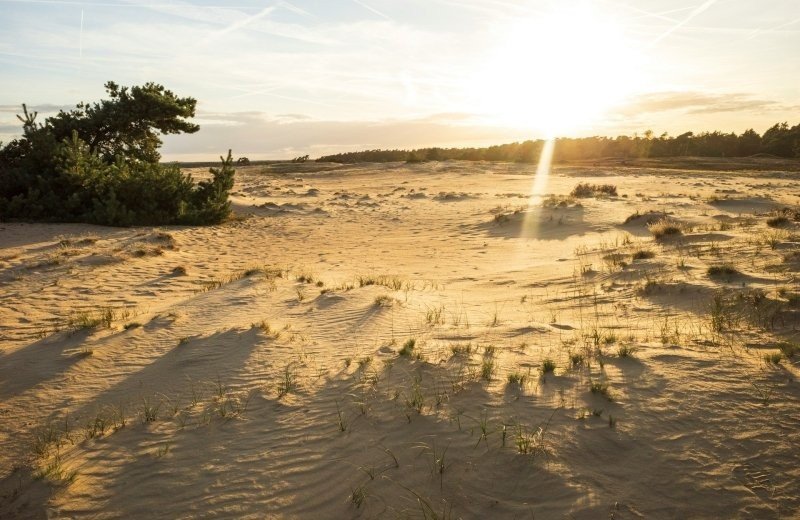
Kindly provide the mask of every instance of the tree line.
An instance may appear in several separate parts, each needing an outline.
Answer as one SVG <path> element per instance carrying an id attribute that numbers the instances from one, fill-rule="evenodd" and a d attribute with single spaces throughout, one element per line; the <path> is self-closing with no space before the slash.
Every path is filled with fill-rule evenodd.
<path id="1" fill-rule="evenodd" d="M 687 132 L 673 137 L 665 133 L 657 137 L 650 130 L 641 135 L 611 137 L 557 138 L 553 161 L 560 162 L 614 157 L 619 158 L 677 157 L 686 156 L 711 157 L 747 157 L 759 154 L 765 154 L 785 158 L 800 158 L 800 124 L 791 127 L 786 122 L 773 125 L 761 135 L 751 128 L 740 134 L 715 131 L 699 133 Z M 537 162 L 544 145 L 544 140 L 530 140 L 481 148 L 441 148 L 437 147 L 408 150 L 397 149 L 387 150 L 378 149 L 329 155 L 318 158 L 318 162 L 352 163 L 367 162 L 392 162 L 399 161 L 416 162 L 438 160 L 497 161 L 532 163 Z"/>

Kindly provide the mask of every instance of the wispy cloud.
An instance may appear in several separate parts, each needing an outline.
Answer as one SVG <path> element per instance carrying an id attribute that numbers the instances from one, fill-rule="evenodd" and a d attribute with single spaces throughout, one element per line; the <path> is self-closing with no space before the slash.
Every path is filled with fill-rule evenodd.
<path id="1" fill-rule="evenodd" d="M 621 114 L 628 115 L 643 114 L 676 111 L 680 110 L 690 114 L 708 114 L 724 112 L 779 110 L 790 108 L 777 101 L 758 98 L 746 93 L 723 93 L 719 94 L 688 91 L 686 92 L 660 92 L 641 95 L 636 98 L 628 105 L 619 111 Z"/>

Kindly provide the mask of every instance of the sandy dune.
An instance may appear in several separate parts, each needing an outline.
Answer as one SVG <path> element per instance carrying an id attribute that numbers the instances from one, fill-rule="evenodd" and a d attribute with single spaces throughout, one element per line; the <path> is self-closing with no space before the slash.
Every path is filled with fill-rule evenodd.
<path id="1" fill-rule="evenodd" d="M 790 174 L 766 171 L 706 172 L 638 167 L 556 167 L 543 200 L 528 201 L 533 169 L 527 165 L 445 162 L 416 165 L 280 165 L 240 169 L 233 200 L 240 219 L 218 227 L 121 229 L 65 224 L 0 223 L 0 518 L 768 518 L 800 518 L 800 355 L 779 342 L 798 343 L 800 223 L 773 220 L 781 208 L 798 208 L 800 190 Z M 567 195 L 578 182 L 616 184 L 619 195 L 571 199 Z M 680 230 L 655 240 L 648 225 L 662 219 Z"/>

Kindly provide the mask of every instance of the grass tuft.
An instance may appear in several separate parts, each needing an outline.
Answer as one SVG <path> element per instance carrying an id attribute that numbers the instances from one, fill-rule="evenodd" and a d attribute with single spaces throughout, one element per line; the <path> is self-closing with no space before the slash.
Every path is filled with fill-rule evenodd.
<path id="1" fill-rule="evenodd" d="M 403 345 L 399 351 L 399 355 L 409 357 L 411 356 L 416 345 L 416 338 L 409 338 Z"/>
<path id="2" fill-rule="evenodd" d="M 683 231 L 683 227 L 679 222 L 669 219 L 663 218 L 647 225 L 648 229 L 656 240 L 661 240 L 669 237 L 681 235 Z"/>

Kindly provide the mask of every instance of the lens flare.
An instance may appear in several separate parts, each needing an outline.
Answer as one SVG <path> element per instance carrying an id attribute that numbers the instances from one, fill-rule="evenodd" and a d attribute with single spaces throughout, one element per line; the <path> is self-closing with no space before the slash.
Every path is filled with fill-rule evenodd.
<path id="1" fill-rule="evenodd" d="M 555 138 L 549 138 L 544 143 L 539 159 L 528 200 L 528 210 L 525 214 L 525 216 L 521 230 L 521 236 L 526 237 L 535 237 L 537 234 L 539 221 L 538 217 L 540 213 L 539 206 L 546 191 L 550 173 L 555 145 Z"/>

